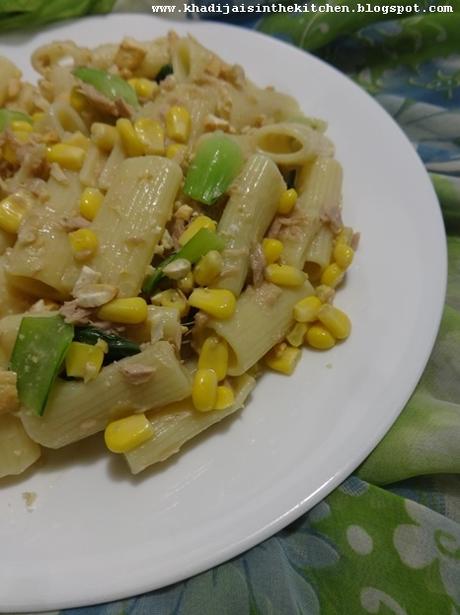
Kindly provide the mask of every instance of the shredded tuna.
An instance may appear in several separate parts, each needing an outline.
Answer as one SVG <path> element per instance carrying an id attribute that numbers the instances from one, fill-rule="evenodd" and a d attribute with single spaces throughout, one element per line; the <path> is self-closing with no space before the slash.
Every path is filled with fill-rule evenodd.
<path id="1" fill-rule="evenodd" d="M 62 228 L 67 232 L 72 232 L 76 230 L 90 226 L 90 222 L 84 218 L 80 216 L 76 216 L 72 217 L 68 216 L 65 216 L 60 219 L 59 223 Z"/>
<path id="2" fill-rule="evenodd" d="M 79 90 L 89 101 L 95 107 L 99 110 L 115 117 L 126 117 L 130 118 L 133 114 L 134 110 L 124 99 L 119 98 L 112 100 L 100 93 L 100 92 L 90 85 L 85 83 L 80 83 Z"/>
<path id="3" fill-rule="evenodd" d="M 106 284 L 95 284 L 80 285 L 77 290 L 74 291 L 74 296 L 79 307 L 90 309 L 100 307 L 115 298 L 118 293 L 118 288 L 112 285 Z"/>
<path id="4" fill-rule="evenodd" d="M 231 134 L 235 134 L 236 132 L 235 128 L 230 124 L 228 120 L 220 118 L 213 114 L 208 114 L 205 119 L 203 128 L 205 132 L 212 132 L 218 130 Z"/>
<path id="5" fill-rule="evenodd" d="M 224 64 L 221 69 L 219 76 L 222 79 L 232 84 L 238 89 L 243 88 L 246 83 L 246 79 L 245 74 L 243 69 L 240 65 L 236 64 L 230 66 L 226 64 Z"/>
<path id="6" fill-rule="evenodd" d="M 264 280 L 264 273 L 266 262 L 262 247 L 260 243 L 258 243 L 250 254 L 249 259 L 250 267 L 252 271 L 252 279 L 254 287 L 260 287 Z"/>
<path id="7" fill-rule="evenodd" d="M 270 283 L 265 283 L 258 288 L 256 292 L 256 299 L 257 303 L 263 307 L 266 306 L 273 306 L 282 293 L 282 291 L 280 287 Z"/>
<path id="8" fill-rule="evenodd" d="M 32 178 L 25 183 L 26 190 L 28 189 L 32 195 L 36 197 L 41 203 L 45 203 L 49 198 L 49 193 L 47 187 L 47 183 L 43 179 L 37 178 Z"/>
<path id="9" fill-rule="evenodd" d="M 12 371 L 0 370 L 0 415 L 4 413 L 16 411 L 19 407 L 19 402 L 16 385 L 16 379 L 17 381 L 16 373 Z"/>
<path id="10" fill-rule="evenodd" d="M 297 236 L 299 230 L 307 225 L 310 220 L 306 214 L 296 207 L 293 211 L 290 216 L 276 216 L 269 229 L 267 236 L 273 238 L 279 238 L 282 234 L 285 238 L 288 235 L 294 238 Z"/>
<path id="11" fill-rule="evenodd" d="M 61 167 L 58 163 L 52 162 L 50 168 L 50 176 L 55 179 L 58 183 L 64 184 L 68 184 L 69 183 L 69 179 L 68 178 Z"/>
<path id="12" fill-rule="evenodd" d="M 186 204 L 180 204 L 180 202 L 175 202 L 179 204 L 179 206 L 178 207 L 174 213 L 174 217 L 178 219 L 188 221 L 191 217 L 194 211 L 192 207 Z"/>
<path id="13" fill-rule="evenodd" d="M 74 300 L 72 301 L 68 301 L 63 304 L 59 311 L 59 313 L 63 316 L 66 323 L 69 324 L 85 325 L 90 322 L 91 310 L 82 307 L 78 304 L 78 300 Z"/>
<path id="14" fill-rule="evenodd" d="M 339 205 L 335 204 L 326 204 L 320 214 L 320 220 L 325 223 L 329 224 L 331 231 L 336 234 L 343 228 L 343 223 L 341 213 L 341 209 Z"/>
<path id="15" fill-rule="evenodd" d="M 96 284 L 100 281 L 101 277 L 100 273 L 85 265 L 83 266 L 79 276 L 73 287 L 72 292 L 73 297 L 79 290 L 79 289 L 90 284 Z"/>
<path id="16" fill-rule="evenodd" d="M 356 251 L 358 248 L 360 240 L 360 236 L 361 236 L 359 232 L 355 232 L 352 237 L 350 244 L 353 250 Z"/>
<path id="17" fill-rule="evenodd" d="M 60 306 L 54 302 L 50 300 L 39 299 L 29 308 L 28 313 L 37 313 L 48 312 L 56 310 Z"/>
<path id="18" fill-rule="evenodd" d="M 186 227 L 186 223 L 185 220 L 178 218 L 174 218 L 171 231 L 171 236 L 175 249 L 180 249 L 179 239 Z"/>
<path id="19" fill-rule="evenodd" d="M 119 69 L 126 69 L 129 71 L 133 71 L 137 69 L 143 61 L 147 51 L 136 41 L 129 38 L 125 38 L 120 45 L 114 59 L 114 62 Z"/>
<path id="20" fill-rule="evenodd" d="M 153 367 L 135 363 L 132 363 L 128 365 L 119 364 L 118 366 L 120 371 L 127 381 L 131 384 L 135 385 L 139 385 L 144 384 L 151 380 L 155 373 L 155 369 Z"/>

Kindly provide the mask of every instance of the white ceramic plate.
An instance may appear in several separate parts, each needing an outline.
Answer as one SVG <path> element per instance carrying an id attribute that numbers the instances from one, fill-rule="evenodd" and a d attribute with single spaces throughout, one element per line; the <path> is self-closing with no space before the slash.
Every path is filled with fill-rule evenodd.
<path id="1" fill-rule="evenodd" d="M 11 611 L 63 608 L 111 600 L 157 588 L 199 572 L 235 556 L 278 531 L 322 499 L 362 461 L 394 422 L 420 377 L 434 342 L 443 303 L 446 275 L 446 257 L 444 231 L 436 197 L 422 165 L 406 138 L 386 113 L 356 85 L 325 64 L 299 50 L 254 32 L 210 23 L 173 24 L 145 15 L 122 15 L 81 20 L 30 36 L 0 41 L 0 52 L 12 58 L 33 79 L 28 58 L 36 46 L 57 39 L 72 39 L 83 45 L 119 41 L 124 35 L 146 39 L 164 34 L 172 24 L 181 35 L 190 30 L 197 38 L 226 59 L 244 65 L 250 77 L 260 84 L 270 84 L 297 97 L 306 113 L 328 119 L 338 158 L 344 166 L 344 214 L 346 222 L 362 232 L 362 243 L 345 288 L 338 295 L 336 303 L 351 315 L 355 328 L 348 342 L 325 354 L 308 351 L 293 378 L 271 375 L 263 377 L 244 412 L 200 439 L 172 461 L 139 478 L 131 478 L 121 460 L 106 457 L 98 439 L 48 456 L 47 464 L 18 481 L 5 481 L 0 491 L 0 609 Z M 35 512 L 27 512 L 21 493 L 30 491 L 38 493 Z"/>

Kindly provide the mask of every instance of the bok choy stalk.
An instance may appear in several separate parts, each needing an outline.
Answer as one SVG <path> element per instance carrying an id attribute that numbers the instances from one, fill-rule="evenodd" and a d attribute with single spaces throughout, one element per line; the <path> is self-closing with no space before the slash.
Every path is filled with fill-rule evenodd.
<path id="1" fill-rule="evenodd" d="M 92 86 L 99 92 L 111 100 L 115 100 L 121 98 L 128 104 L 137 109 L 139 108 L 139 102 L 135 91 L 126 81 L 117 75 L 113 75 L 105 71 L 98 69 L 86 67 L 80 67 L 73 70 L 73 74 L 79 79 L 85 83 Z"/>
<path id="2" fill-rule="evenodd" d="M 141 352 L 140 346 L 137 343 L 112 333 L 107 332 L 93 326 L 89 325 L 87 326 L 80 326 L 75 328 L 75 341 L 92 345 L 95 345 L 100 340 L 106 341 L 108 347 L 108 351 L 105 355 L 104 360 L 104 366 L 125 357 L 134 355 Z"/>
<path id="3" fill-rule="evenodd" d="M 160 263 L 153 274 L 147 277 L 143 286 L 143 292 L 149 295 L 164 276 L 163 270 L 168 264 L 177 259 L 187 259 L 192 265 L 198 262 L 200 258 L 212 250 L 222 251 L 226 245 L 224 239 L 208 229 L 202 228 L 177 252 L 169 256 Z"/>
<path id="4" fill-rule="evenodd" d="M 190 197 L 206 205 L 212 205 L 218 198 L 224 194 L 239 172 L 243 164 L 243 157 L 240 147 L 236 142 L 220 133 L 211 136 L 203 140 L 199 146 L 189 168 L 184 185 L 184 193 Z"/>
<path id="5" fill-rule="evenodd" d="M 72 325 L 66 324 L 61 316 L 52 317 L 26 317 L 22 319 L 9 367 L 17 374 L 17 386 L 19 399 L 22 405 L 41 416 L 44 412 L 49 395 L 74 335 L 74 329 Z"/>
<path id="6" fill-rule="evenodd" d="M 4 130 L 14 121 L 24 121 L 32 124 L 32 118 L 28 115 L 20 111 L 11 110 L 11 109 L 2 108 L 0 111 L 0 132 Z"/>

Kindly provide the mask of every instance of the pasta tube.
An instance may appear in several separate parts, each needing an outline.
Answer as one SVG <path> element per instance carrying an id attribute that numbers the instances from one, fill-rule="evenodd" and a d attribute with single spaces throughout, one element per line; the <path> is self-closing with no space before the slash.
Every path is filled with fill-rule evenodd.
<path id="1" fill-rule="evenodd" d="M 22 425 L 20 420 L 11 414 L 5 414 L 0 416 L 0 478 L 11 475 L 17 475 L 21 473 L 38 460 L 41 454 L 41 450 L 39 445 L 29 438 Z"/>

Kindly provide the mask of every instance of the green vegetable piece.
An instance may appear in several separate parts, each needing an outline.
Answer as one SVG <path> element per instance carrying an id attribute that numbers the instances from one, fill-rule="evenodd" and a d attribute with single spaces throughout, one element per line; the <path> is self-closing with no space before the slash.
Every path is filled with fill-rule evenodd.
<path id="1" fill-rule="evenodd" d="M 111 100 L 115 100 L 121 98 L 127 103 L 137 109 L 139 105 L 138 99 L 135 91 L 126 81 L 117 75 L 113 75 L 102 70 L 86 67 L 80 67 L 73 70 L 73 74 L 83 82 L 92 86 L 102 94 Z"/>
<path id="2" fill-rule="evenodd" d="M 24 406 L 41 416 L 44 412 L 51 389 L 61 367 L 62 362 L 73 339 L 74 331 L 73 326 L 65 323 L 61 316 L 52 317 L 23 317 L 10 362 L 10 368 L 17 373 L 17 386 L 19 399 Z"/>
<path id="3" fill-rule="evenodd" d="M 171 64 L 164 64 L 160 69 L 155 78 L 155 82 L 159 83 L 172 73 L 173 75 L 173 68 Z"/>
<path id="4" fill-rule="evenodd" d="M 185 194 L 198 201 L 207 205 L 211 205 L 226 191 L 241 169 L 243 162 L 243 156 L 239 145 L 229 138 L 217 133 L 204 140 L 199 146 L 187 174 L 184 187 Z"/>
<path id="5" fill-rule="evenodd" d="M 202 228 L 177 252 L 171 255 L 161 262 L 154 273 L 145 280 L 143 290 L 144 294 L 150 294 L 164 276 L 163 270 L 168 264 L 177 259 L 187 259 L 192 264 L 198 263 L 200 258 L 212 250 L 222 251 L 225 246 L 225 241 L 214 232 L 208 229 Z"/>
<path id="6" fill-rule="evenodd" d="M 22 112 L 3 108 L 0 111 L 0 132 L 4 130 L 14 121 L 25 121 L 32 124 L 32 118 L 28 115 Z"/>
<path id="7" fill-rule="evenodd" d="M 100 340 L 106 341 L 108 348 L 108 352 L 104 358 L 104 364 L 106 365 L 119 360 L 125 357 L 134 355 L 141 352 L 140 346 L 136 343 L 113 333 L 109 333 L 93 326 L 84 326 L 75 328 L 75 341 L 92 345 L 94 345 Z"/>

